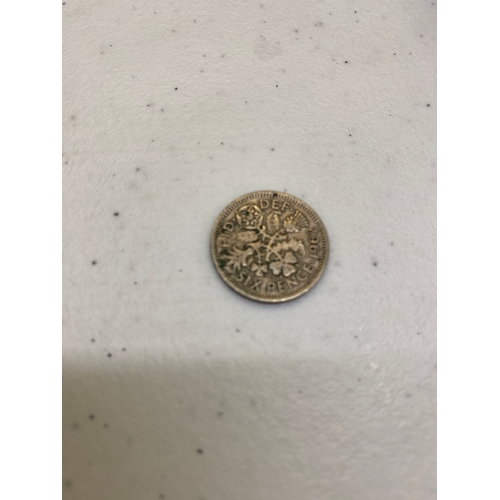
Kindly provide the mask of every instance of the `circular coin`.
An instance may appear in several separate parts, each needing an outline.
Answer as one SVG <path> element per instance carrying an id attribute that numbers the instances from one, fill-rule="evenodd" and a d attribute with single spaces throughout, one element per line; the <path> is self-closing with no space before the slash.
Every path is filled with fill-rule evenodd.
<path id="1" fill-rule="evenodd" d="M 243 196 L 235 200 L 224 209 L 217 219 L 212 230 L 211 243 L 212 257 L 216 268 L 225 283 L 245 297 L 262 302 L 274 303 L 292 300 L 306 293 L 317 283 L 325 268 L 328 257 L 328 237 L 324 226 L 317 214 L 306 204 L 299 199 L 286 193 L 271 191 L 258 191 Z"/>

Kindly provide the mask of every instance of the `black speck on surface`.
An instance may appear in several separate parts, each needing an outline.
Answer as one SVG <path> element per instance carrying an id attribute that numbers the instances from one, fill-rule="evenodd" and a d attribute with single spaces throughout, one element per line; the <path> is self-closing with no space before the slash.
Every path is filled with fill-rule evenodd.
<path id="1" fill-rule="evenodd" d="M 103 426 L 104 428 L 108 428 L 109 426 L 106 422 Z"/>
<path id="2" fill-rule="evenodd" d="M 240 329 L 236 329 L 235 331 L 236 333 L 240 333 Z"/>
<path id="3" fill-rule="evenodd" d="M 93 339 L 92 337 L 91 342 L 93 342 L 94 344 L 95 340 L 94 337 Z"/>
<path id="4" fill-rule="evenodd" d="M 138 173 L 140 170 L 140 168 L 138 167 L 135 169 Z"/>
<path id="5" fill-rule="evenodd" d="M 112 356 L 112 353 L 108 353 L 107 356 L 109 358 L 113 357 Z"/>
<path id="6" fill-rule="evenodd" d="M 358 337 L 358 335 L 355 335 L 354 338 L 357 339 Z"/>
<path id="7" fill-rule="evenodd" d="M 134 282 L 134 285 L 137 285 L 137 282 Z"/>
<path id="8" fill-rule="evenodd" d="M 346 60 L 345 63 L 346 64 L 349 62 Z"/>
<path id="9" fill-rule="evenodd" d="M 179 269 L 179 272 L 182 272 L 182 269 Z"/>
<path id="10" fill-rule="evenodd" d="M 430 107 L 430 104 L 425 105 L 428 107 Z"/>
<path id="11" fill-rule="evenodd" d="M 359 378 L 357 381 L 360 382 L 362 379 Z"/>
<path id="12" fill-rule="evenodd" d="M 417 335 L 420 335 L 420 332 L 417 332 Z"/>
<path id="13" fill-rule="evenodd" d="M 276 88 L 278 88 L 278 85 L 276 85 Z"/>
<path id="14" fill-rule="evenodd" d="M 95 260 L 94 260 L 91 262 L 93 266 L 97 265 L 97 261 Z"/>
<path id="15" fill-rule="evenodd" d="M 275 148 L 270 148 L 270 149 L 273 153 L 275 150 Z"/>
<path id="16" fill-rule="evenodd" d="M 349 134 L 349 137 L 353 136 L 351 135 L 353 134 Z"/>
<path id="17" fill-rule="evenodd" d="M 409 397 L 411 397 L 411 395 L 412 394 L 408 393 L 406 395 L 407 399 Z"/>
<path id="18" fill-rule="evenodd" d="M 122 348 L 122 351 L 125 352 L 126 352 L 126 348 Z"/>
<path id="19" fill-rule="evenodd" d="M 392 245 L 390 246 L 394 246 L 394 242 L 389 243 Z"/>
<path id="20" fill-rule="evenodd" d="M 94 420 L 95 418 L 96 417 L 92 414 L 89 415 L 89 420 Z"/>
<path id="21" fill-rule="evenodd" d="M 198 448 L 197 451 L 198 454 L 203 454 L 203 450 L 200 448 Z"/>
<path id="22" fill-rule="evenodd" d="M 224 413 L 221 411 L 220 410 L 217 414 L 217 415 L 220 419 L 223 415 L 224 417 Z"/>
<path id="23" fill-rule="evenodd" d="M 375 267 L 379 264 L 377 262 L 373 262 L 373 266 Z"/>
<path id="24" fill-rule="evenodd" d="M 178 87 L 175 87 L 174 90 L 178 90 Z"/>
<path id="25" fill-rule="evenodd" d="M 115 212 L 112 214 L 116 217 L 120 216 L 119 215 L 119 212 Z"/>

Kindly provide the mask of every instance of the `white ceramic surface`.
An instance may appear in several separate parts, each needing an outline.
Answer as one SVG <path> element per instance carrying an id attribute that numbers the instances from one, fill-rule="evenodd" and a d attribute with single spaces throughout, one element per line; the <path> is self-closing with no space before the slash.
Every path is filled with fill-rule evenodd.
<path id="1" fill-rule="evenodd" d="M 64 454 L 63 491 L 65 500 L 428 500 L 436 498 L 435 467 L 435 300 L 436 78 L 435 3 L 419 1 L 261 1 L 173 0 L 169 2 L 69 0 L 63 4 L 64 60 L 64 239 L 63 286 Z M 252 302 L 231 291 L 216 274 L 209 255 L 209 235 L 216 216 L 234 198 L 257 189 L 285 190 L 303 199 L 320 215 L 329 233 L 331 250 L 328 268 L 318 285 L 304 297 L 286 304 L 269 305 Z"/>

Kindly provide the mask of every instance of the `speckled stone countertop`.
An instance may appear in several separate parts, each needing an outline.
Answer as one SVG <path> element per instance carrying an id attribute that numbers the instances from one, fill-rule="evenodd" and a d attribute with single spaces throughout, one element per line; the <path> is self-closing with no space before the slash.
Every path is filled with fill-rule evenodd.
<path id="1" fill-rule="evenodd" d="M 436 166 L 436 4 L 429 1 L 251 1 L 189 0 L 120 2 L 68 0 L 62 4 L 64 36 L 63 143 L 64 214 L 63 311 L 63 428 L 64 448 L 63 491 L 65 500 L 430 500 L 436 498 L 435 218 Z M 316 287 L 301 299 L 280 305 L 258 304 L 237 295 L 220 280 L 210 260 L 209 239 L 213 222 L 225 205 L 240 195 L 259 189 L 284 190 L 303 199 L 320 215 L 328 231 L 331 247 L 328 269 Z"/>

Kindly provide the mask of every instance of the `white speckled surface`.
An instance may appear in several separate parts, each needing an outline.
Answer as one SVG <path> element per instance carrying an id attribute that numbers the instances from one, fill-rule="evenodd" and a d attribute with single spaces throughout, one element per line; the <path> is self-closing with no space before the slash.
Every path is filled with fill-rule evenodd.
<path id="1" fill-rule="evenodd" d="M 436 5 L 430 1 L 236 2 L 210 1 L 68 1 L 63 5 L 64 115 L 64 307 L 64 452 L 63 491 L 65 500 L 332 500 L 426 500 L 435 499 L 435 267 Z M 286 190 L 308 202 L 322 219 L 330 235 L 331 252 L 326 274 L 309 294 L 285 305 L 265 305 L 244 299 L 225 286 L 211 266 L 208 240 L 215 217 L 230 200 L 256 189 Z"/>

